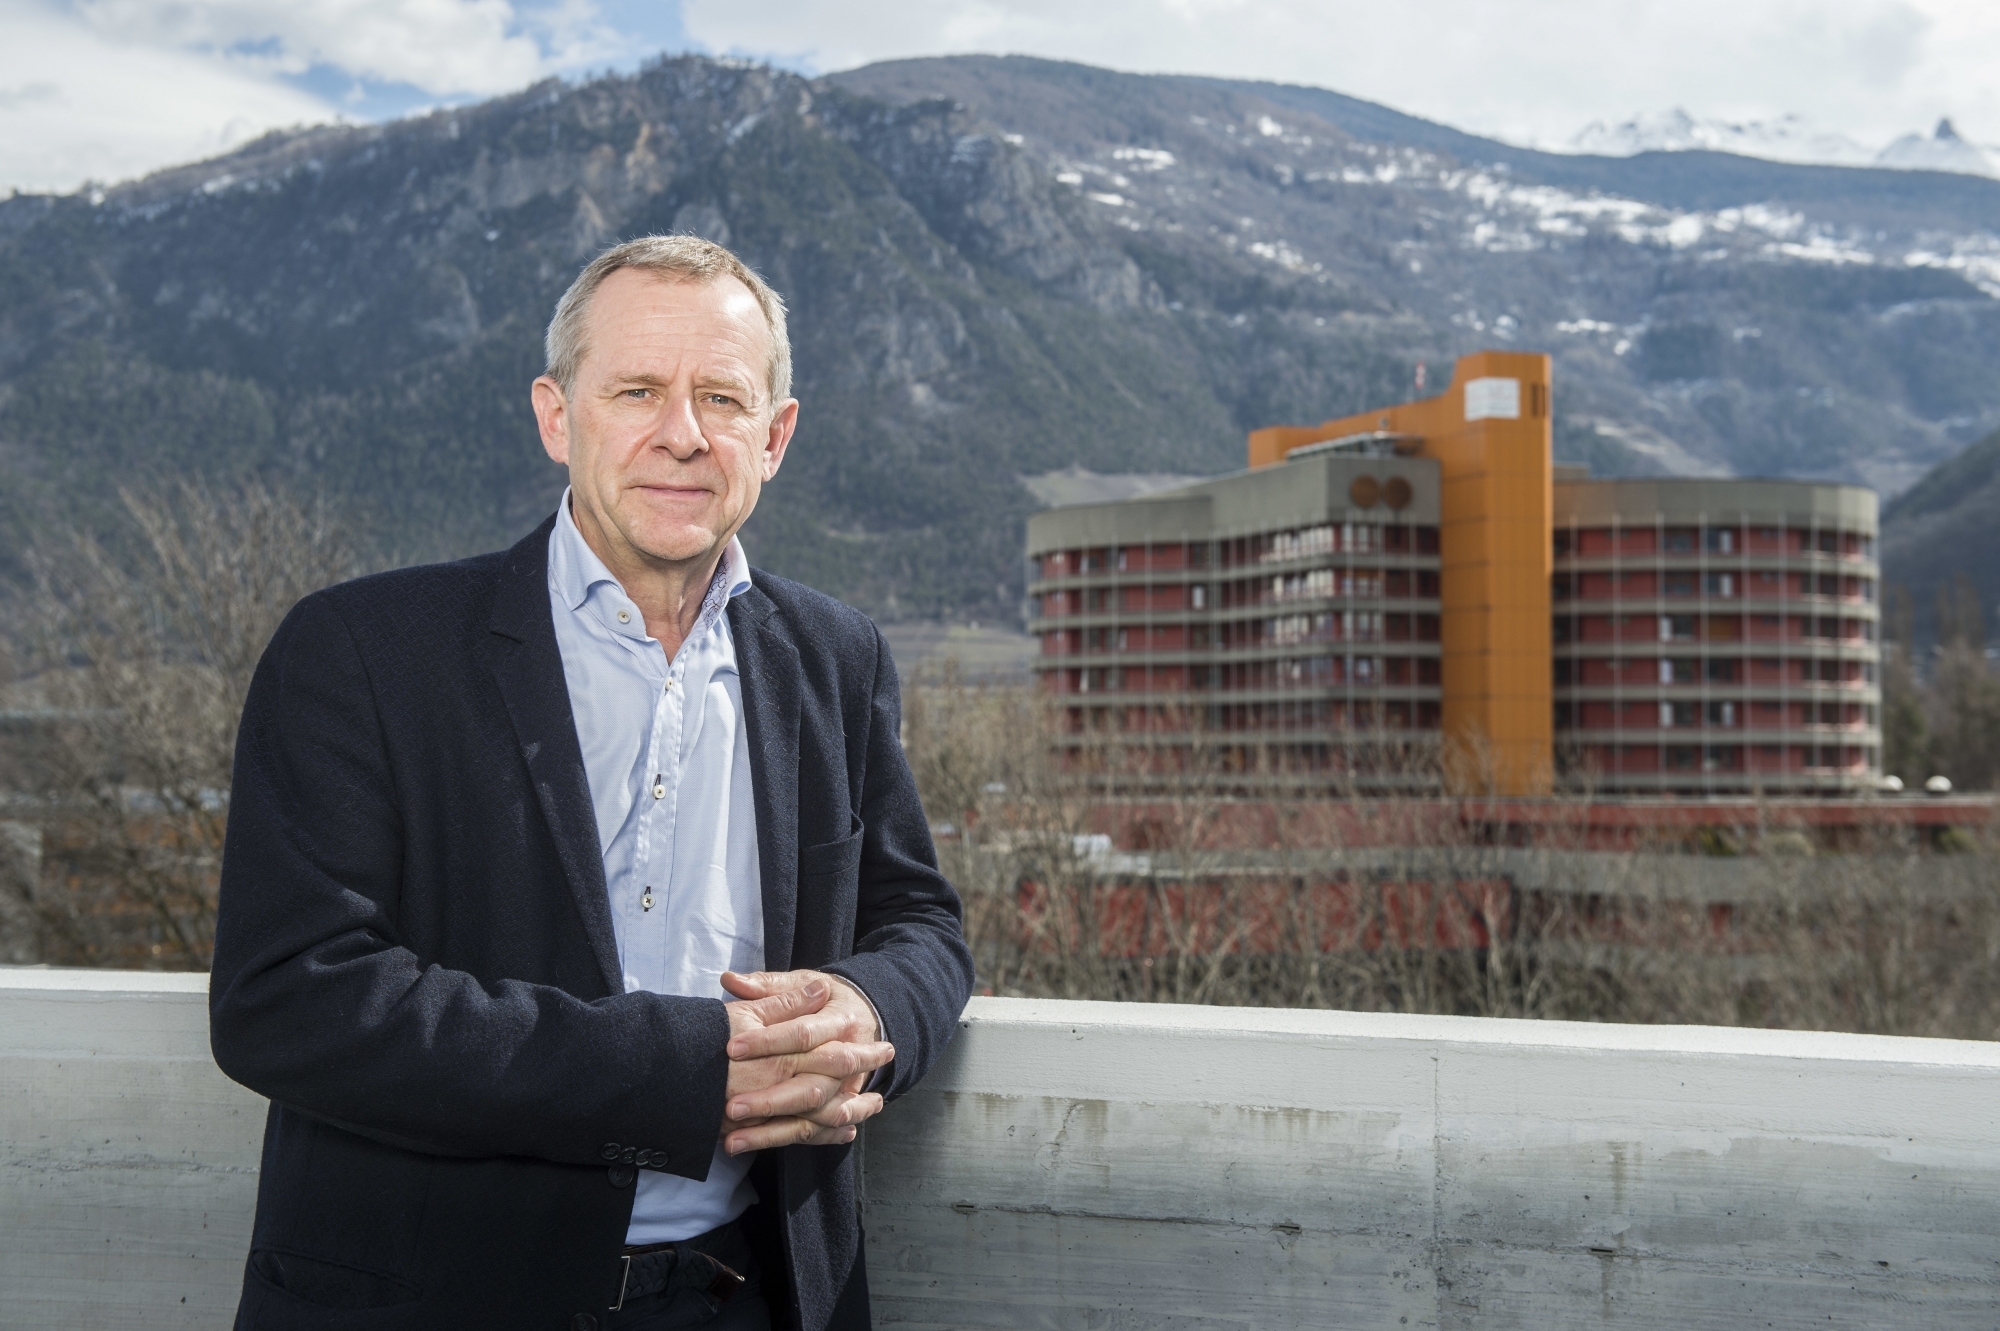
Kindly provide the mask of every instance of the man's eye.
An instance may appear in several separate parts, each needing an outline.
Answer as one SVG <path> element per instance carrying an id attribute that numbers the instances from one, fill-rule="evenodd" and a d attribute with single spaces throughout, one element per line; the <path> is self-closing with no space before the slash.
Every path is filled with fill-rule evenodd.
<path id="1" fill-rule="evenodd" d="M 623 395 L 628 399 L 638 401 L 650 396 L 650 390 L 643 388 L 633 388 L 625 391 Z"/>

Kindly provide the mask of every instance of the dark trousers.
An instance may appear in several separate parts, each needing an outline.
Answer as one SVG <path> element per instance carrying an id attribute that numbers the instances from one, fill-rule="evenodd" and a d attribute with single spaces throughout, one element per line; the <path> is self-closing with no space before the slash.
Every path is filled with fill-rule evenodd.
<path id="1" fill-rule="evenodd" d="M 747 1283 L 725 1302 L 719 1301 L 703 1290 L 682 1285 L 626 1301 L 623 1309 L 599 1319 L 604 1331 L 680 1331 L 684 1328 L 700 1328 L 704 1331 L 771 1331 L 770 1313 L 750 1244 L 739 1225 L 731 1225 L 695 1241 L 701 1249 L 747 1278 Z"/>

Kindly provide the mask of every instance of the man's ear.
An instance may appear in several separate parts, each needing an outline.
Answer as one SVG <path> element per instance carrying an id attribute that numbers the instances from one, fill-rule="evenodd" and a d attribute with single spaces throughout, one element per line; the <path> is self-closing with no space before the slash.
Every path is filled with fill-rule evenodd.
<path id="1" fill-rule="evenodd" d="M 541 439 L 546 453 L 555 463 L 567 465 L 570 459 L 569 441 L 567 435 L 567 401 L 561 386 L 551 376 L 543 375 L 535 380 L 531 387 L 532 406 L 537 419 Z"/>
<path id="2" fill-rule="evenodd" d="M 762 479 L 767 482 L 773 478 L 781 465 L 797 424 L 799 405 L 797 399 L 788 399 L 779 406 L 772 419 L 762 459 Z"/>

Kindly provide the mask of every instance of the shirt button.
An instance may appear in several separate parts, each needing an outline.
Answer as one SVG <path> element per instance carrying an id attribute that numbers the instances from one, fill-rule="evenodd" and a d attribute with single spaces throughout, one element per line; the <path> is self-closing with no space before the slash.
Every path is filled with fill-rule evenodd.
<path id="1" fill-rule="evenodd" d="M 662 799 L 667 791 L 663 784 L 657 784 L 652 787 L 652 796 L 657 800 Z"/>
<path id="2" fill-rule="evenodd" d="M 629 611 L 621 609 L 617 613 L 617 619 L 621 624 L 625 624 L 629 623 L 631 617 Z"/>

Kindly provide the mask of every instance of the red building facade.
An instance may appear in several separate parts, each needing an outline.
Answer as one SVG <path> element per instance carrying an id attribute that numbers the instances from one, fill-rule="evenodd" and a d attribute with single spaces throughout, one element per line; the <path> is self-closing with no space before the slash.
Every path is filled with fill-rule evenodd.
<path id="1" fill-rule="evenodd" d="M 1559 468 L 1555 489 L 1553 604 L 1554 723 L 1560 761 L 1568 781 L 1608 793 L 1855 793 L 1873 790 L 1880 782 L 1879 585 L 1876 496 L 1864 488 L 1788 481 L 1686 480 L 1593 481 Z"/>

